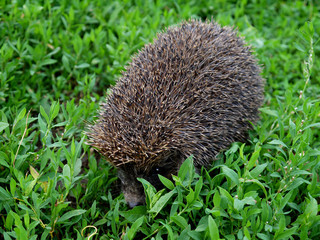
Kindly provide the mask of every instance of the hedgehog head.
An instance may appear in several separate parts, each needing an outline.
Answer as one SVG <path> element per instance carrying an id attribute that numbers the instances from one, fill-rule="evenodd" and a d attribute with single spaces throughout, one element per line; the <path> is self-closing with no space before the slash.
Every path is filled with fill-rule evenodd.
<path id="1" fill-rule="evenodd" d="M 180 133 L 173 131 L 170 124 L 163 125 L 160 123 L 155 124 L 149 119 L 147 124 L 140 115 L 140 121 L 135 121 L 130 114 L 111 114 L 110 112 L 115 106 L 109 98 L 108 104 L 104 104 L 102 107 L 104 111 L 100 113 L 100 118 L 90 129 L 88 133 L 89 137 L 89 144 L 97 148 L 102 155 L 118 170 L 118 176 L 121 182 L 121 187 L 126 201 L 130 207 L 144 204 L 145 200 L 144 190 L 142 183 L 137 180 L 137 178 L 142 178 L 148 181 L 159 191 L 163 186 L 158 176 L 159 174 L 170 179 L 172 174 L 176 174 L 181 165 L 186 157 L 186 155 L 179 151 L 178 142 L 175 136 Z M 115 119 L 115 115 L 119 117 L 125 115 L 127 118 L 125 122 L 123 119 Z"/>
<path id="2" fill-rule="evenodd" d="M 144 190 L 142 184 L 136 178 L 142 178 L 146 180 L 152 184 L 159 191 L 163 186 L 157 175 L 161 175 L 167 178 L 171 178 L 171 175 L 176 173 L 183 161 L 183 159 L 176 151 L 168 152 L 168 151 L 163 154 L 158 155 L 154 165 L 150 167 L 144 168 L 140 166 L 134 162 L 130 162 L 122 165 L 118 167 L 118 176 L 121 182 L 122 190 L 125 199 L 128 204 L 131 208 L 135 206 L 145 204 L 145 197 Z"/>

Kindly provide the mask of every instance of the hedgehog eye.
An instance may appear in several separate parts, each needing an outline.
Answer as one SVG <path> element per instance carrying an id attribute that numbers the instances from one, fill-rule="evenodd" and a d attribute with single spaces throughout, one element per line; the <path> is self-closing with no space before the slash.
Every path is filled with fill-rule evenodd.
<path id="1" fill-rule="evenodd" d="M 163 171 L 164 173 L 163 168 L 159 167 L 155 167 L 154 169 L 153 167 L 152 174 L 157 175 L 162 173 Z"/>

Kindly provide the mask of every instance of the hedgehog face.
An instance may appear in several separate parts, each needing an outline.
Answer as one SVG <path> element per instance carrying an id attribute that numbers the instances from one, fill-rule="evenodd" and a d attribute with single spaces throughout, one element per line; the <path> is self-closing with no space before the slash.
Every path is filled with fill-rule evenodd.
<path id="1" fill-rule="evenodd" d="M 170 179 L 172 176 L 172 174 L 177 174 L 178 169 L 183 162 L 182 158 L 175 154 L 170 154 L 164 158 L 164 156 L 157 162 L 158 164 L 154 166 L 150 169 L 143 169 L 137 165 L 133 163 L 129 163 L 122 166 L 118 168 L 118 176 L 121 181 L 122 189 L 125 199 L 129 206 L 132 208 L 139 205 L 143 205 L 145 202 L 145 198 L 144 189 L 142 183 L 137 180 L 137 178 L 142 178 L 146 180 L 152 184 L 157 190 L 159 190 L 164 187 L 157 175 L 161 175 L 165 177 Z"/>

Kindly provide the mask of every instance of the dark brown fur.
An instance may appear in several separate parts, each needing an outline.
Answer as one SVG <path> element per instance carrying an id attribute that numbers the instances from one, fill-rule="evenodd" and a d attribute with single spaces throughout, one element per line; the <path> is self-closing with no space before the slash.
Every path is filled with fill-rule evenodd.
<path id="1" fill-rule="evenodd" d="M 135 179 L 139 177 L 144 178 L 157 186 L 161 186 L 157 173 L 168 177 L 177 172 L 181 164 L 189 155 L 193 154 L 195 167 L 209 166 L 219 152 L 228 147 L 233 141 L 244 141 L 251 126 L 250 122 L 255 123 L 258 118 L 258 109 L 263 100 L 263 80 L 260 75 L 260 69 L 250 49 L 231 27 L 221 27 L 213 22 L 204 22 L 194 20 L 169 28 L 165 32 L 158 35 L 153 44 L 147 44 L 138 54 L 134 56 L 109 96 L 106 103 L 102 103 L 99 118 L 88 134 L 90 139 L 90 144 L 99 149 L 109 162 L 118 168 L 125 198 L 131 207 L 144 202 L 144 195 L 142 185 Z"/>

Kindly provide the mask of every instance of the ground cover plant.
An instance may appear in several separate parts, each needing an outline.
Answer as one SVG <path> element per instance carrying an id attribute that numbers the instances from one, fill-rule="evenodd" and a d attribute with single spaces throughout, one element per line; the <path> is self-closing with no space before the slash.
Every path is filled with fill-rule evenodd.
<path id="1" fill-rule="evenodd" d="M 0 239 L 278 239 L 320 239 L 320 185 L 319 180 L 320 158 L 320 64 L 319 59 L 320 5 L 315 1 L 127 1 L 86 0 L 82 1 L 12 1 L 0 0 Z M 161 178 L 166 188 L 158 192 L 147 182 L 142 179 L 146 194 L 146 205 L 129 209 L 120 193 L 115 170 L 98 154 L 86 144 L 86 137 L 83 133 L 87 122 L 93 122 L 98 107 L 110 86 L 114 84 L 132 54 L 155 37 L 157 32 L 184 19 L 212 17 L 223 25 L 234 25 L 254 48 L 260 63 L 263 67 L 263 76 L 266 80 L 265 101 L 261 111 L 261 119 L 252 132 L 248 143 L 235 143 L 217 158 L 210 170 L 203 170 L 200 176 L 194 172 L 191 155 L 185 162 L 177 175 L 172 180 Z"/>

